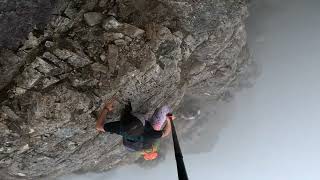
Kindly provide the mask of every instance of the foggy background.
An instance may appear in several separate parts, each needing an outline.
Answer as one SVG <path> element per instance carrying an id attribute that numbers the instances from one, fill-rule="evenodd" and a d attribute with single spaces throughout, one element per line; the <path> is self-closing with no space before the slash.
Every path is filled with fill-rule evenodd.
<path id="1" fill-rule="evenodd" d="M 211 152 L 199 154 L 185 154 L 185 162 L 190 179 L 242 180 L 320 180 L 320 133 L 319 129 L 320 121 L 320 95 L 320 85 L 319 81 L 320 73 L 320 0 L 252 0 L 252 5 L 247 27 L 250 47 L 254 59 L 262 68 L 262 72 L 253 88 L 246 89 L 236 95 L 230 103 L 221 103 L 214 118 L 224 119 L 227 123 L 219 133 L 219 137 Z M 120 168 L 107 173 L 95 174 L 90 173 L 85 175 L 65 177 L 61 180 L 92 180 L 111 179 L 124 180 L 131 179 L 150 180 L 177 179 L 176 168 L 173 154 L 168 154 L 165 161 L 155 168 L 146 170 L 134 165 Z"/>

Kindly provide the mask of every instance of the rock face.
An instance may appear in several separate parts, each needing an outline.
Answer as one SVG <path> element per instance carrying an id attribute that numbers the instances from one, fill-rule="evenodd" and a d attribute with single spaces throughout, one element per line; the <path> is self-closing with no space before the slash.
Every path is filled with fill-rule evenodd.
<path id="1" fill-rule="evenodd" d="M 33 30 L 28 27 L 22 38 L 15 34 L 10 38 L 28 39 L 19 50 L 1 49 L 0 54 L 0 156 L 0 174 L 3 179 L 56 177 L 68 173 L 94 170 L 103 171 L 137 160 L 127 152 L 121 144 L 121 137 L 110 134 L 98 134 L 95 129 L 95 120 L 103 102 L 113 96 L 118 96 L 117 108 L 108 121 L 119 119 L 119 111 L 127 99 L 132 101 L 134 111 L 143 114 L 151 114 L 159 105 L 168 104 L 177 108 L 185 94 L 210 96 L 216 99 L 227 94 L 229 86 L 237 86 L 240 75 L 244 73 L 248 64 L 249 55 L 246 44 L 246 36 L 244 20 L 247 16 L 247 0 L 130 0 L 70 1 L 52 1 L 51 15 L 44 16 L 51 21 L 35 36 L 29 33 Z M 184 129 L 182 135 L 198 123 L 183 120 L 193 118 L 181 116 L 177 126 Z M 8 31 L 1 28 L 0 32 L 2 39 Z M 40 7 L 39 1 L 25 1 Z M 10 44 L 6 47 L 11 49 L 18 47 Z M 7 38 L 0 41 L 8 45 Z M 0 18 L 8 16 L 8 14 L 0 14 Z"/>
<path id="2" fill-rule="evenodd" d="M 3 47 L 16 48 L 20 46 L 27 36 L 36 26 L 35 31 L 43 29 L 45 25 L 48 20 L 50 15 L 53 11 L 54 7 L 54 1 L 40 0 L 37 1 L 31 0 L 22 1 L 18 0 L 1 0 L 0 3 L 0 48 Z"/>

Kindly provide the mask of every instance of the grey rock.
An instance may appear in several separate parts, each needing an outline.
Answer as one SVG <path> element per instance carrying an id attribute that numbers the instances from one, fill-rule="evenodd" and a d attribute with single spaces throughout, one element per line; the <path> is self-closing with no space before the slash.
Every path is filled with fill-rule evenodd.
<path id="1" fill-rule="evenodd" d="M 94 128 L 97 114 L 105 101 L 116 95 L 118 99 L 113 114 L 110 114 L 110 121 L 116 121 L 119 117 L 124 102 L 130 99 L 135 112 L 148 117 L 156 108 L 164 104 L 173 106 L 178 117 L 176 127 L 182 137 L 181 143 L 191 139 L 195 143 L 200 140 L 195 137 L 211 120 L 200 118 L 205 112 L 198 113 L 199 108 L 179 108 L 181 102 L 186 103 L 184 96 L 189 94 L 213 101 L 230 97 L 230 91 L 249 83 L 239 83 L 247 78 L 247 70 L 250 64 L 249 55 L 246 44 L 245 19 L 247 15 L 247 2 L 243 0 L 231 1 L 227 0 L 179 1 L 168 0 L 150 1 L 143 0 L 135 1 L 126 1 L 122 0 L 103 2 L 103 8 L 99 7 L 98 1 L 58 1 L 63 4 L 56 7 L 54 13 L 63 15 L 52 17 L 43 35 L 33 34 L 36 38 L 44 36 L 49 43 L 42 43 L 17 53 L 0 50 L 2 59 L 0 69 L 9 74 L 1 73 L 0 79 L 3 89 L 0 97 L 1 105 L 10 108 L 11 114 L 5 109 L 0 108 L 0 139 L 6 141 L 0 145 L 0 174 L 3 179 L 15 179 L 18 173 L 25 174 L 24 179 L 54 179 L 64 174 L 82 171 L 105 171 L 122 165 L 136 162 L 137 158 L 128 153 L 122 145 L 121 137 L 110 134 L 98 134 Z M 112 13 L 114 17 L 105 18 L 100 26 L 89 26 L 83 23 L 84 12 L 101 11 L 106 15 Z M 171 143 L 163 141 L 160 149 L 165 153 Z M 31 149 L 19 153 L 27 143 Z M 15 125 L 7 125 L 8 121 Z"/>
<path id="2" fill-rule="evenodd" d="M 62 139 L 66 139 L 71 137 L 75 135 L 75 132 L 76 134 L 78 130 L 75 128 L 59 128 L 61 129 L 57 129 L 59 130 L 55 132 L 54 135 Z"/>
<path id="3" fill-rule="evenodd" d="M 0 32 L 0 48 L 7 48 L 15 50 L 21 45 L 22 45 L 25 40 L 34 27 L 37 26 L 39 30 L 43 30 L 43 29 L 50 19 L 53 10 L 57 2 L 55 1 L 49 1 L 43 0 L 35 1 L 25 0 L 27 1 L 13 0 L 8 1 L 0 1 L 1 12 L 0 17 L 0 25 L 1 23 Z"/>
<path id="4" fill-rule="evenodd" d="M 71 71 L 72 70 L 70 66 L 63 61 L 60 60 L 54 55 L 49 52 L 45 52 L 42 56 L 42 58 L 43 58 L 51 62 L 57 67 L 60 67 L 56 69 L 53 69 L 52 75 L 56 75 Z"/>
<path id="5" fill-rule="evenodd" d="M 69 77 L 70 81 L 71 81 L 71 85 L 74 87 L 89 87 L 97 85 L 98 81 L 99 80 L 88 78 L 90 77 L 82 77 L 80 76 L 82 75 L 78 74 L 76 75 L 75 75 L 71 77 Z"/>
<path id="6" fill-rule="evenodd" d="M 72 19 L 76 18 L 76 17 L 78 13 L 77 9 L 76 8 L 74 3 L 69 2 L 69 3 L 68 5 L 64 11 L 64 12 L 68 18 Z"/>
<path id="7" fill-rule="evenodd" d="M 54 46 L 55 45 L 54 42 L 50 41 L 46 41 L 45 43 L 45 47 L 50 48 Z"/>
<path id="8" fill-rule="evenodd" d="M 47 74 L 51 72 L 55 67 L 46 62 L 42 59 L 40 57 L 36 57 L 35 61 L 33 63 L 32 62 L 30 66 L 35 69 L 36 69 L 40 72 L 44 74 Z"/>
<path id="9" fill-rule="evenodd" d="M 86 57 L 82 57 L 78 55 L 74 55 L 70 57 L 69 57 L 67 61 L 73 66 L 76 67 L 82 67 L 86 65 L 91 64 L 91 61 Z"/>
<path id="10" fill-rule="evenodd" d="M 38 38 L 35 37 L 31 31 L 28 36 L 28 38 L 25 42 L 23 46 L 23 47 L 20 48 L 20 50 L 22 50 L 34 48 L 38 46 L 40 42 L 38 39 Z"/>
<path id="11" fill-rule="evenodd" d="M 4 114 L 3 115 L 10 118 L 14 120 L 19 120 L 22 118 L 18 116 L 10 107 L 6 106 L 2 106 L 2 107 L 1 109 Z"/>
<path id="12" fill-rule="evenodd" d="M 184 37 L 184 35 L 181 31 L 177 31 L 173 33 L 174 35 L 181 39 L 185 38 Z"/>
<path id="13" fill-rule="evenodd" d="M 240 0 L 231 2 L 232 1 L 218 1 L 216 0 L 212 1 L 208 1 L 194 2 L 187 0 L 183 0 L 178 2 L 174 1 L 163 0 L 162 2 L 168 6 L 173 12 L 174 16 L 179 17 L 179 23 L 182 29 L 186 31 L 194 33 L 195 32 L 206 32 L 213 31 L 220 25 L 226 23 L 224 22 L 229 22 L 233 24 L 236 24 L 244 20 L 244 18 L 248 16 L 248 11 L 246 6 L 246 2 Z M 197 5 L 192 4 L 197 2 Z M 226 10 L 226 8 L 227 7 L 230 9 Z M 235 2 L 238 5 L 234 5 Z"/>
<path id="14" fill-rule="evenodd" d="M 152 47 L 158 59 L 157 63 L 163 70 L 165 67 L 174 66 L 174 68 L 177 64 L 176 63 L 182 60 L 182 55 L 180 46 L 182 42 L 177 36 L 173 35 L 169 29 L 165 27 L 161 26 L 156 26 L 154 27 L 153 27 L 152 31 L 156 31 L 155 32 L 152 38 L 151 36 L 152 42 Z"/>
<path id="15" fill-rule="evenodd" d="M 118 31 L 132 38 L 135 38 L 143 35 L 145 31 L 132 25 L 124 23 L 125 24 L 123 24 L 119 27 Z"/>
<path id="16" fill-rule="evenodd" d="M 132 38 L 131 38 L 127 36 L 126 35 L 124 39 L 126 40 L 124 41 L 131 42 L 132 40 Z"/>
<path id="17" fill-rule="evenodd" d="M 53 53 L 55 54 L 53 55 L 56 55 L 59 59 L 66 60 L 74 55 L 74 53 L 68 50 L 64 49 L 55 49 Z"/>
<path id="18" fill-rule="evenodd" d="M 49 76 L 49 77 L 44 78 L 42 82 L 42 87 L 43 89 L 48 87 L 60 81 L 60 79 L 57 79 L 59 78 Z"/>
<path id="19" fill-rule="evenodd" d="M 45 52 L 42 56 L 44 58 L 50 61 L 56 65 L 57 65 L 62 62 L 54 55 L 49 52 Z"/>
<path id="20" fill-rule="evenodd" d="M 190 75 L 198 74 L 204 70 L 206 66 L 206 64 L 202 62 L 196 61 L 192 64 L 192 68 L 190 70 Z"/>
<path id="21" fill-rule="evenodd" d="M 74 150 L 78 147 L 77 143 L 75 142 L 71 142 L 73 141 L 70 142 L 69 141 L 67 145 L 69 149 Z"/>
<path id="22" fill-rule="evenodd" d="M 17 173 L 16 175 L 20 177 L 25 177 L 27 175 L 23 173 Z"/>
<path id="23" fill-rule="evenodd" d="M 113 73 L 115 71 L 117 63 L 118 63 L 119 54 L 119 50 L 117 46 L 113 45 L 109 45 L 108 48 L 107 60 L 108 62 L 110 72 Z"/>
<path id="24" fill-rule="evenodd" d="M 84 19 L 89 26 L 94 26 L 98 24 L 102 21 L 102 14 L 97 12 L 89 12 L 84 14 Z"/>
<path id="25" fill-rule="evenodd" d="M 104 33 L 104 37 L 105 41 L 111 42 L 119 39 L 121 39 L 125 36 L 121 33 Z"/>
<path id="26" fill-rule="evenodd" d="M 113 16 L 111 16 L 107 18 L 103 21 L 102 27 L 106 30 L 108 31 L 109 30 L 116 29 L 120 27 L 121 26 L 121 22 L 120 24 Z"/>
<path id="27" fill-rule="evenodd" d="M 87 0 L 86 2 L 85 0 L 85 3 L 82 7 L 82 9 L 92 11 L 96 6 L 99 1 L 100 0 Z"/>
<path id="28" fill-rule="evenodd" d="M 29 144 L 25 144 L 27 145 L 22 146 L 17 153 L 20 154 L 21 154 L 25 152 L 30 149 Z M 25 175 L 24 174 L 24 176 L 25 176 Z"/>
<path id="29" fill-rule="evenodd" d="M 107 4 L 109 0 L 100 0 L 99 3 L 99 7 L 105 7 Z"/>
<path id="30" fill-rule="evenodd" d="M 118 39 L 114 41 L 115 45 L 119 46 L 123 46 L 127 44 L 128 43 L 124 40 L 122 39 Z"/>
<path id="31" fill-rule="evenodd" d="M 53 70 L 56 68 L 56 67 L 46 62 L 42 59 L 40 57 L 36 57 L 36 58 L 31 64 L 27 66 L 21 74 L 17 77 L 16 82 L 16 86 L 12 93 L 15 95 L 20 95 L 25 93 L 27 89 L 31 89 L 32 88 L 38 83 L 41 78 L 47 75 Z"/>
<path id="32" fill-rule="evenodd" d="M 21 58 L 12 52 L 12 51 L 4 49 L 0 49 L 0 90 L 9 84 L 12 80 L 18 73 L 19 72 L 19 68 L 24 64 L 25 60 L 22 58 Z"/>
<path id="33" fill-rule="evenodd" d="M 88 57 L 84 57 L 77 54 L 71 51 L 64 49 L 55 49 L 53 53 L 58 57 L 63 60 L 64 60 L 74 67 L 79 68 L 77 67 L 82 67 L 91 63 L 91 62 Z"/>
<path id="34" fill-rule="evenodd" d="M 101 54 L 100 57 L 100 59 L 104 62 L 106 62 L 106 58 L 107 58 L 105 54 Z"/>
<path id="35" fill-rule="evenodd" d="M 9 134 L 10 132 L 9 128 L 8 128 L 6 124 L 5 126 L 5 124 L 0 122 L 0 128 L 1 132 L 3 132 L 5 134 Z M 7 116 L 4 114 L 1 115 L 3 116 L 2 119 L 4 119 L 4 116 Z M 3 151 L 4 151 L 4 149 L 3 147 L 0 151 L 0 152 Z"/>
<path id="36" fill-rule="evenodd" d="M 72 21 L 68 18 L 60 16 L 55 17 L 52 21 L 50 22 L 51 26 L 54 30 L 54 32 L 61 33 L 68 31 L 73 25 L 73 21 Z"/>
<path id="37" fill-rule="evenodd" d="M 28 66 L 21 74 L 16 80 L 16 83 L 18 88 L 29 89 L 33 87 L 36 83 L 42 76 L 41 72 L 38 71 L 31 66 Z"/>
<path id="38" fill-rule="evenodd" d="M 95 63 L 91 65 L 92 70 L 98 72 L 105 73 L 105 75 L 108 71 L 108 68 L 105 66 L 99 63 Z"/>
<path id="39" fill-rule="evenodd" d="M 19 87 L 15 87 L 12 91 L 10 95 L 10 97 L 12 97 L 16 96 L 21 95 L 27 92 L 27 89 Z"/>
<path id="40" fill-rule="evenodd" d="M 192 51 L 202 43 L 207 40 L 208 40 L 209 36 L 208 38 L 208 33 L 201 33 L 192 35 L 190 33 L 186 38 L 185 36 L 184 42 L 188 47 Z"/>
<path id="41" fill-rule="evenodd" d="M 118 10 L 117 9 L 115 5 L 110 11 L 108 11 L 107 15 L 115 17 L 117 17 Z"/>

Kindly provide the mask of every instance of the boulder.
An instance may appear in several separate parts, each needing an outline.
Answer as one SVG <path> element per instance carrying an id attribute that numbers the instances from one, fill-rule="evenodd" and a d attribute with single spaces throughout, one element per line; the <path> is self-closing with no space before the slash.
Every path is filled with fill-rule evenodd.
<path id="1" fill-rule="evenodd" d="M 95 12 L 89 12 L 84 14 L 84 19 L 86 23 L 90 26 L 94 26 L 101 23 L 102 19 L 103 18 L 101 13 Z"/>
<path id="2" fill-rule="evenodd" d="M 55 49 L 53 53 L 58 57 L 63 60 L 64 60 L 71 65 L 76 68 L 81 67 L 82 67 L 91 63 L 91 62 L 88 57 L 82 56 L 75 53 L 69 50 L 65 49 Z"/>
<path id="3" fill-rule="evenodd" d="M 120 27 L 121 26 L 121 22 L 120 24 L 113 16 L 109 16 L 111 17 L 106 18 L 103 22 L 102 26 L 106 31 L 116 29 Z"/>
<path id="4" fill-rule="evenodd" d="M 121 33 L 104 33 L 104 36 L 103 34 L 105 41 L 111 42 L 119 39 L 125 38 L 123 37 L 125 36 Z"/>
<path id="5" fill-rule="evenodd" d="M 139 28 L 129 24 L 124 23 L 122 26 L 120 26 L 118 31 L 132 38 L 135 38 L 143 35 L 145 31 Z"/>
<path id="6" fill-rule="evenodd" d="M 128 43 L 124 40 L 122 39 L 118 39 L 114 41 L 115 45 L 119 46 L 123 46 L 127 44 Z"/>

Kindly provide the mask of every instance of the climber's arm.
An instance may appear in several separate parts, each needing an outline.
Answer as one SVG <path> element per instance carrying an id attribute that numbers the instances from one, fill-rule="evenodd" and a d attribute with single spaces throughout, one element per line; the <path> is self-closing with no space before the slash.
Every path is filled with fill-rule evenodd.
<path id="1" fill-rule="evenodd" d="M 107 102 L 103 109 L 101 111 L 96 123 L 96 129 L 101 132 L 105 132 L 104 127 L 104 123 L 107 113 L 113 110 L 113 105 L 114 99 L 109 102 Z"/>
<path id="2" fill-rule="evenodd" d="M 171 121 L 175 119 L 175 117 L 171 115 L 172 116 L 167 116 L 166 122 L 167 121 L 165 126 L 163 130 L 163 134 L 162 137 L 164 137 L 168 136 L 171 132 L 172 128 L 171 130 L 172 126 L 171 128 Z"/>

